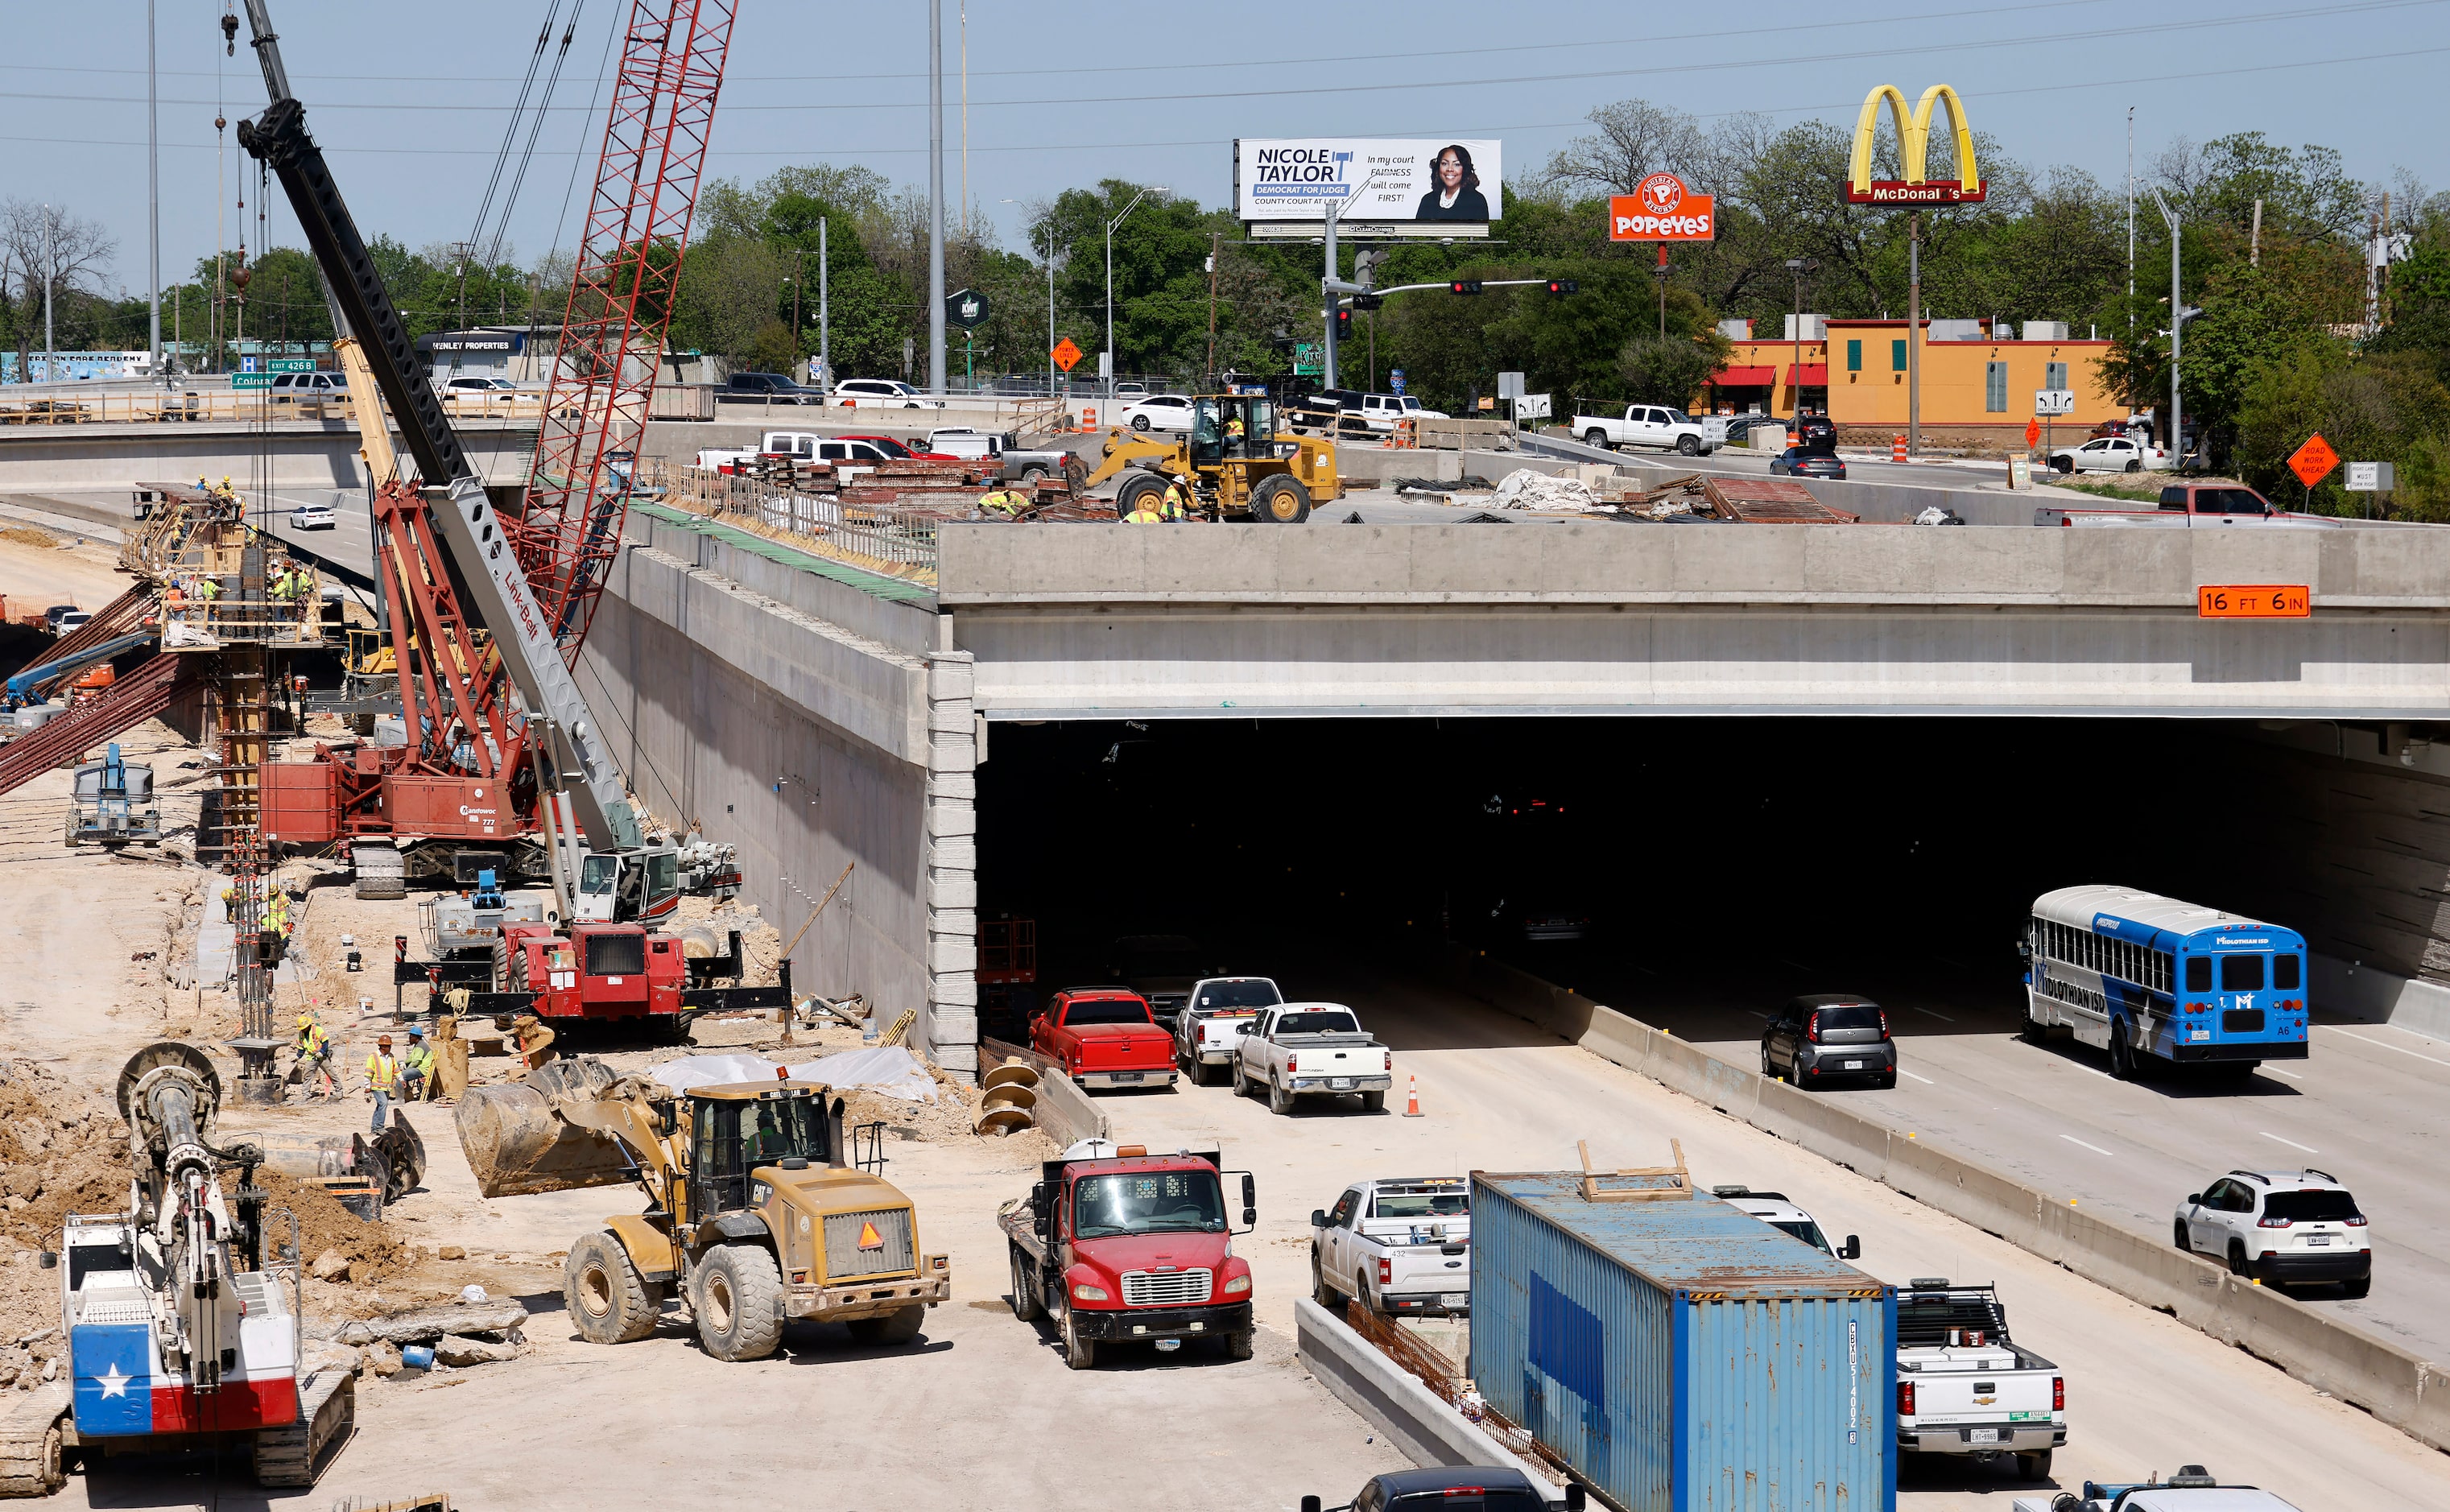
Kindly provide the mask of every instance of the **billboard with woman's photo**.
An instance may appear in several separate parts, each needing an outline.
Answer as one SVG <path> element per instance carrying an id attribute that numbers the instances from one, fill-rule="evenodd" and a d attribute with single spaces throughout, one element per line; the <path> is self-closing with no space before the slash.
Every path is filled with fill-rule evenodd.
<path id="1" fill-rule="evenodd" d="M 1332 204 L 1339 224 L 1358 234 L 1482 238 L 1503 211 L 1500 184 L 1501 144 L 1493 140 L 1450 141 L 1323 138 L 1319 139 L 1240 139 L 1235 143 L 1235 192 L 1237 214 L 1255 236 L 1314 237 Z"/>

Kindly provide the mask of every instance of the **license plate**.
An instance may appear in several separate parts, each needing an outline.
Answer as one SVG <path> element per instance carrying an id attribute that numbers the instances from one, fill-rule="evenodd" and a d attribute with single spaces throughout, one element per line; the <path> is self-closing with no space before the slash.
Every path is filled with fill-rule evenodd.
<path id="1" fill-rule="evenodd" d="M 1441 1306 L 1450 1309 L 1467 1307 L 1468 1303 L 1468 1293 L 1445 1293 L 1440 1296 Z"/>
<path id="2" fill-rule="evenodd" d="M 1351 1090 L 1353 1084 L 1352 1077 L 1332 1077 L 1330 1084 L 1332 1090 L 1340 1091 Z"/>
<path id="3" fill-rule="evenodd" d="M 1143 1080 L 1143 1074 L 1138 1072 L 1119 1072 L 1112 1074 L 1111 1079 L 1118 1083 L 1136 1083 Z"/>
<path id="4" fill-rule="evenodd" d="M 2324 1234 L 2312 1234 L 2305 1236 L 2305 1244 L 2310 1247 L 2328 1247 L 2331 1242 L 2331 1236 Z"/>
<path id="5" fill-rule="evenodd" d="M 1967 1442 L 1975 1444 L 1996 1444 L 1999 1441 L 1999 1430 L 1995 1428 L 1974 1428 L 1968 1430 Z"/>
<path id="6" fill-rule="evenodd" d="M 1848 1060 L 1843 1063 L 1843 1069 L 1850 1071 L 1856 1071 L 1863 1069 L 1864 1061 L 1858 1060 Z"/>

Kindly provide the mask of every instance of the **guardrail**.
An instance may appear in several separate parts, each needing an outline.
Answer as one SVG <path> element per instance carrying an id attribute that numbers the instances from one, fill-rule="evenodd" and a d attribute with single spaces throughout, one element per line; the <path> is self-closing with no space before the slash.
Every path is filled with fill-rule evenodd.
<path id="1" fill-rule="evenodd" d="M 244 422 L 270 419 L 350 420 L 354 417 L 347 397 L 334 395 L 300 397 L 262 390 L 144 390 L 0 401 L 0 426 L 61 426 L 89 424 Z M 441 400 L 445 414 L 453 419 L 541 419 L 547 398 L 541 392 L 453 397 Z"/>
<path id="2" fill-rule="evenodd" d="M 661 492 L 657 501 L 856 565 L 916 581 L 934 584 L 938 567 L 937 530 L 942 512 L 845 501 L 830 494 L 792 492 L 753 476 L 719 474 L 646 457 L 639 462 L 638 483 Z"/>
<path id="3" fill-rule="evenodd" d="M 2125 1231 L 1974 1161 L 1896 1134 L 1885 1125 L 1722 1059 L 1613 1009 L 1483 956 L 1458 960 L 1458 978 L 1481 999 L 1668 1087 L 1784 1139 L 2263 1359 L 2300 1380 L 2351 1403 L 2434 1448 L 2450 1452 L 2450 1371 L 2165 1242 Z"/>

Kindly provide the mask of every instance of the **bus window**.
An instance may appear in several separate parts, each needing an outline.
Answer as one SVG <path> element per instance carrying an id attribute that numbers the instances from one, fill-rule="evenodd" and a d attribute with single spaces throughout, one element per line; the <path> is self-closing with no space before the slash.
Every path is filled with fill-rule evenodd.
<path id="1" fill-rule="evenodd" d="M 2301 984 L 2301 959 L 2293 955 L 2281 955 L 2273 958 L 2272 966 L 2272 985 L 2275 990 L 2291 991 L 2298 989 Z"/>
<path id="2" fill-rule="evenodd" d="M 2256 955 L 2229 955 L 2222 958 L 2221 980 L 2223 992 L 2245 992 L 2261 990 L 2264 985 L 2264 958 Z"/>
<path id="3" fill-rule="evenodd" d="M 2212 990 L 2212 964 L 2209 957 L 2193 957 L 2185 961 L 2185 991 L 2191 993 L 2205 993 Z"/>

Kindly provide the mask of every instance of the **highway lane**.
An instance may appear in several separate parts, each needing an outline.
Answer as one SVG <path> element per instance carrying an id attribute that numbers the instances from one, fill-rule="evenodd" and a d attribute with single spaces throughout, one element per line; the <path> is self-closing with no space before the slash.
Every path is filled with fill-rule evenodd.
<path id="1" fill-rule="evenodd" d="M 2450 1362 L 2450 1186 L 2440 1175 L 2450 1135 L 2450 1045 L 2382 1025 L 2318 1020 L 2305 1062 L 2270 1062 L 2243 1087 L 2179 1072 L 2128 1084 L 2110 1078 L 2102 1053 L 2060 1039 L 2039 1047 L 2021 1040 L 2022 991 L 2012 956 L 1985 971 L 1934 958 L 1914 961 L 1815 957 L 1729 961 L 1707 971 L 1661 957 L 1642 967 L 1597 944 L 1507 948 L 1507 959 L 1749 1067 L 1759 1065 L 1758 1034 L 1780 1001 L 1800 992 L 1858 991 L 1884 1004 L 1900 1045 L 1900 1077 L 1895 1090 L 1830 1089 L 1819 1094 L 1922 1139 L 1940 1142 L 2143 1234 L 2172 1244 L 2177 1202 L 2231 1169 L 2327 1171 L 2352 1188 L 2369 1217 L 2377 1267 L 2371 1296 L 2351 1302 L 2327 1286 L 2298 1292 L 2310 1306 L 2347 1312 L 2363 1328 L 2426 1358 Z"/>
<path id="2" fill-rule="evenodd" d="M 1396 1053 L 1397 1094 L 1381 1115 L 1331 1102 L 1282 1118 L 1221 1087 L 1100 1096 L 1119 1137 L 1161 1148 L 1216 1138 L 1229 1166 L 1255 1172 L 1262 1226 L 1236 1249 L 1253 1259 L 1260 1316 L 1272 1327 L 1289 1329 L 1292 1302 L 1309 1289 L 1307 1215 L 1358 1177 L 1570 1167 L 1582 1138 L 1605 1166 L 1663 1163 L 1670 1138 L 1680 1139 L 1698 1181 L 1781 1191 L 1812 1211 L 1832 1233 L 1862 1236 L 1865 1270 L 1896 1284 L 1933 1273 L 1998 1283 L 2020 1343 L 2062 1366 L 2068 1378 L 2071 1435 L 2052 1468 L 2058 1484 L 2073 1490 L 2084 1478 L 2132 1480 L 2189 1461 L 2274 1490 L 2307 1511 L 2450 1506 L 2450 1460 L 2227 1347 L 1879 1186 L 1464 997 L 1431 979 L 1335 965 L 1312 970 L 1255 960 L 1248 969 L 1274 969 L 1289 994 L 1349 1002 Z M 1986 1470 L 1944 1464 L 1909 1466 L 1901 1502 L 1911 1509 L 2003 1508 L 2005 1494 L 2036 1492 L 2005 1463 Z M 1424 1117 L 1400 1116 L 1405 1077 L 1419 1077 Z"/>

